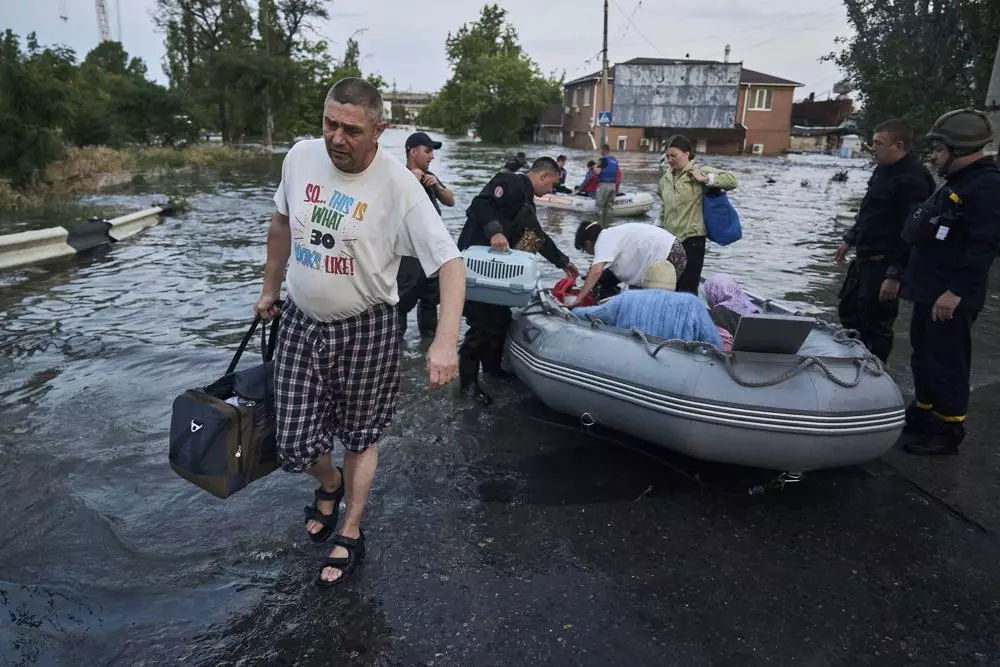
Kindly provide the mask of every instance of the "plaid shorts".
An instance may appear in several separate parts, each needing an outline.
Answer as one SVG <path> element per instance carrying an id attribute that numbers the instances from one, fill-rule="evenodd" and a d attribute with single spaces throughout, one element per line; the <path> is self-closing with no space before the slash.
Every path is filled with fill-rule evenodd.
<path id="1" fill-rule="evenodd" d="M 359 453 L 376 444 L 391 421 L 399 390 L 399 349 L 396 307 L 384 304 L 376 306 L 356 316 L 339 321 L 321 322 L 309 318 L 288 298 L 284 303 L 279 336 L 274 359 L 274 390 L 277 424 L 277 448 L 283 469 L 289 472 L 303 472 L 331 449 L 337 436 L 348 451 Z"/>

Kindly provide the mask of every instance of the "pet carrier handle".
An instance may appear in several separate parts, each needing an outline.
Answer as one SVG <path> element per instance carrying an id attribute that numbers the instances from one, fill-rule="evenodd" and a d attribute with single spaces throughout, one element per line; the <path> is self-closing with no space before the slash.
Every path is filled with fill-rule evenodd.
<path id="1" fill-rule="evenodd" d="M 507 250 L 496 250 L 491 247 L 490 246 L 489 253 L 493 254 L 506 255 L 512 254 L 512 250 L 508 248 Z"/>
<path id="2" fill-rule="evenodd" d="M 272 319 L 270 323 L 270 331 L 268 335 L 268 325 L 264 324 L 261 329 L 261 352 L 262 358 L 265 363 L 272 359 L 277 340 L 280 315 Z M 252 338 L 258 326 L 262 321 L 261 317 L 257 315 L 242 340 L 236 352 L 225 373 L 227 375 L 233 372 Z M 274 305 L 280 307 L 282 301 L 276 301 Z"/>

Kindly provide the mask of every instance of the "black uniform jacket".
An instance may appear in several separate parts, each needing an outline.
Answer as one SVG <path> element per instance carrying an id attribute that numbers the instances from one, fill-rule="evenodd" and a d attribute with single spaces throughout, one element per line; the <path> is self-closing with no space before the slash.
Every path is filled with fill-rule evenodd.
<path id="1" fill-rule="evenodd" d="M 473 245 L 490 245 L 490 238 L 497 233 L 503 233 L 511 248 L 540 254 L 547 260 L 560 268 L 565 268 L 569 260 L 542 229 L 537 217 L 534 201 L 534 190 L 528 175 L 509 172 L 499 172 L 473 200 L 466 212 L 467 220 L 458 240 L 458 246 L 461 251 Z"/>

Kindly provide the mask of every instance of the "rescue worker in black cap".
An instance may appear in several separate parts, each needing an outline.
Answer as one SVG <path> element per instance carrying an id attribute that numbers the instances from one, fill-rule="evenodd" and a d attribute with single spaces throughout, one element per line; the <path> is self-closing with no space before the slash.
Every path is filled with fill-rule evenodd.
<path id="1" fill-rule="evenodd" d="M 528 173 L 499 172 L 474 199 L 467 210 L 467 220 L 458 240 L 459 249 L 464 250 L 473 245 L 489 245 L 494 251 L 503 252 L 512 249 L 538 253 L 573 278 L 580 276 L 577 268 L 543 231 L 537 218 L 534 197 L 549 194 L 559 181 L 559 167 L 549 156 L 536 159 Z M 508 307 L 467 300 L 463 311 L 469 328 L 459 349 L 461 388 L 482 404 L 489 405 L 493 400 L 479 385 L 478 378 L 480 363 L 487 374 L 506 380 L 511 377 L 501 369 L 505 339 L 511 320 L 511 311 Z"/>
<path id="2" fill-rule="evenodd" d="M 898 266 L 909 249 L 900 236 L 904 223 L 918 206 L 930 196 L 935 188 L 935 180 L 913 151 L 913 131 L 905 120 L 891 119 L 876 126 L 872 144 L 875 161 L 878 165 L 870 179 L 854 225 L 845 235 L 834 259 L 841 265 L 852 247 L 856 252 L 840 292 L 839 317 L 844 328 L 857 330 L 861 339 L 874 355 L 886 363 L 893 347 L 893 326 L 898 314 L 899 299 L 880 300 L 880 290 L 890 267 Z"/>
<path id="3" fill-rule="evenodd" d="M 397 276 L 399 331 L 401 337 L 406 332 L 408 313 L 420 304 L 417 313 L 418 328 L 422 336 L 433 337 L 438 326 L 437 307 L 440 299 L 438 280 L 436 276 L 428 278 L 424 273 L 419 261 L 413 257 L 403 256 L 401 260 Z M 417 132 L 410 135 L 405 143 L 406 157 L 406 166 L 422 184 L 437 213 L 441 214 L 440 204 L 452 208 L 455 204 L 455 194 L 429 170 L 435 151 L 442 147 L 442 143 L 434 140 L 424 132 Z"/>
<path id="4" fill-rule="evenodd" d="M 907 409 L 906 422 L 900 441 L 907 453 L 926 455 L 956 454 L 965 434 L 965 423 L 970 393 L 971 329 L 986 299 L 990 267 L 1000 248 L 1000 169 L 994 159 L 985 155 L 984 148 L 993 138 L 993 128 L 986 114 L 970 108 L 946 113 L 937 120 L 926 137 L 932 148 L 932 162 L 946 182 L 907 221 L 902 236 L 912 247 L 902 282 L 902 297 L 914 302 L 910 334 L 915 400 Z M 883 298 L 890 299 L 899 291 L 899 281 L 889 278 L 882 285 Z"/>

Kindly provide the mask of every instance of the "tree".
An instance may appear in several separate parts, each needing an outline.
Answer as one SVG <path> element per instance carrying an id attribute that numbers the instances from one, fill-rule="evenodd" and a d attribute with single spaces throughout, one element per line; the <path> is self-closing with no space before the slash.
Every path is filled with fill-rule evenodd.
<path id="1" fill-rule="evenodd" d="M 344 76 L 361 76 L 359 44 L 354 38 L 348 40 L 343 59 L 338 62 L 330 55 L 326 41 L 310 41 L 307 36 L 317 21 L 328 18 L 325 0 L 157 0 L 156 23 L 166 36 L 166 55 L 164 66 L 173 88 L 182 91 L 218 120 L 212 124 L 222 132 L 224 141 L 234 141 L 245 134 L 262 135 L 268 145 L 275 135 L 293 136 L 317 131 L 324 95 L 332 82 Z M 367 77 L 377 86 L 384 87 L 384 81 L 375 74 Z"/>
<path id="2" fill-rule="evenodd" d="M 59 158 L 64 148 L 60 135 L 63 126 L 72 121 L 74 110 L 72 95 L 76 71 L 75 56 L 71 50 L 60 47 L 41 48 L 33 32 L 27 37 L 27 51 L 22 51 L 18 36 L 8 29 L 0 37 L 0 176 L 10 179 L 15 187 L 27 186 L 52 161 Z"/>
<path id="3" fill-rule="evenodd" d="M 985 98 L 1000 27 L 1000 4 L 994 0 L 844 0 L 849 22 L 855 34 L 852 38 L 837 40 L 845 46 L 842 51 L 826 56 L 842 68 L 862 97 L 861 128 L 868 133 L 881 121 L 894 116 L 905 117 L 919 132 L 926 131 L 937 117 L 947 110 L 967 106 L 980 106 Z"/>
<path id="4" fill-rule="evenodd" d="M 404 125 L 408 124 L 410 120 L 405 107 L 401 103 L 393 102 L 391 106 L 391 117 L 393 125 Z"/>
<path id="5" fill-rule="evenodd" d="M 477 22 L 463 25 L 454 35 L 449 33 L 446 43 L 446 53 L 453 72 L 437 99 L 425 109 L 421 121 L 442 128 L 449 132 L 463 133 L 471 127 L 476 129 L 484 141 L 503 144 L 516 142 L 544 109 L 561 98 L 561 81 L 544 77 L 537 66 L 523 51 L 518 42 L 516 31 L 506 21 L 507 12 L 497 5 L 485 5 Z"/>

